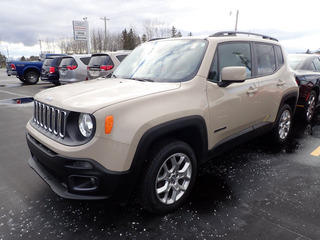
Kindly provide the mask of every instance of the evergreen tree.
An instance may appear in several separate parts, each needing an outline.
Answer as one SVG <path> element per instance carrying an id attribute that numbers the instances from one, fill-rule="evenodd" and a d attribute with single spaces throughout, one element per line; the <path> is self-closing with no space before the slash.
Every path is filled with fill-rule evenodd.
<path id="1" fill-rule="evenodd" d="M 123 49 L 126 50 L 127 50 L 128 44 L 128 34 L 126 29 L 125 28 L 122 32 L 122 37 Z"/>
<path id="2" fill-rule="evenodd" d="M 171 31 L 171 36 L 172 38 L 177 37 L 177 31 L 175 27 L 173 25 Z"/>
<path id="3" fill-rule="evenodd" d="M 137 45 L 141 43 L 140 37 L 136 34 L 134 32 L 132 28 L 131 30 L 130 28 L 129 33 L 125 28 L 123 32 L 122 30 L 122 35 L 123 49 L 126 50 L 133 50 Z"/>

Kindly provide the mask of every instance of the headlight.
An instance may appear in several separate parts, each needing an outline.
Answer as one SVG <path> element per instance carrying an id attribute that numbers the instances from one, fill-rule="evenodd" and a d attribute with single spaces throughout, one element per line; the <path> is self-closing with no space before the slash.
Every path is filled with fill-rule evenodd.
<path id="1" fill-rule="evenodd" d="M 90 137 L 93 131 L 93 121 L 90 115 L 85 113 L 81 113 L 79 116 L 78 123 L 79 129 L 82 135 L 87 138 L 88 137 Z"/>

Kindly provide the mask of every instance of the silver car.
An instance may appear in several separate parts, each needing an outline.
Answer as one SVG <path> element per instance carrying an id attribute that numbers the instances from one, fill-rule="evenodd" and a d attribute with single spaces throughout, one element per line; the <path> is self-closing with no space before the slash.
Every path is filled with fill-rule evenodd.
<path id="1" fill-rule="evenodd" d="M 91 58 L 91 54 L 84 54 L 80 55 L 72 55 L 64 57 L 61 62 L 59 66 L 60 82 L 61 83 L 63 84 L 76 82 L 83 81 L 87 80 L 87 66 Z"/>
<path id="2" fill-rule="evenodd" d="M 87 68 L 88 70 L 88 79 L 94 79 L 100 77 L 109 77 L 122 61 L 131 51 L 121 51 L 117 52 L 112 52 L 100 53 L 92 54 L 92 56 L 89 63 Z"/>

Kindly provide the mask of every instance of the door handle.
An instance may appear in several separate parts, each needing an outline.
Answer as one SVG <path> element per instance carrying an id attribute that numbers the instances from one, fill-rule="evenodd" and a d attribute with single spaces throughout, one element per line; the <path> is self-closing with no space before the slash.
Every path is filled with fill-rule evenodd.
<path id="1" fill-rule="evenodd" d="M 281 86 L 285 85 L 285 81 L 284 81 L 280 79 L 279 79 L 277 83 L 277 86 Z"/>
<path id="2" fill-rule="evenodd" d="M 253 94 L 257 92 L 258 90 L 258 88 L 254 88 L 250 86 L 250 88 L 245 92 L 250 95 L 251 94 Z"/>

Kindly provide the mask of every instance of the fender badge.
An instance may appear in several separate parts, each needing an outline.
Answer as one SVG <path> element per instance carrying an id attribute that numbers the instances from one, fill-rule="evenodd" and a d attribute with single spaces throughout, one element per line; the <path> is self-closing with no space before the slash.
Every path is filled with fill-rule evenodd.
<path id="1" fill-rule="evenodd" d="M 48 96 L 44 99 L 47 100 L 49 102 L 50 102 L 54 99 L 52 98 L 54 97 Z"/>

